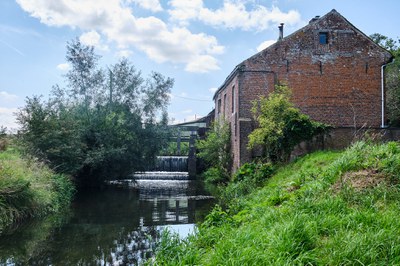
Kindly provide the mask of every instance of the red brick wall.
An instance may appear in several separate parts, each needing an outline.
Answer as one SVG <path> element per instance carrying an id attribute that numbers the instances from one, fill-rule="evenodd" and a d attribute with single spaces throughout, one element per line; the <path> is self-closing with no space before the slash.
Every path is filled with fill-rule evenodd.
<path id="1" fill-rule="evenodd" d="M 239 103 L 238 96 L 239 92 L 238 87 L 239 89 L 238 77 L 235 75 L 230 81 L 226 83 L 224 87 L 220 89 L 219 93 L 216 95 L 215 100 L 216 111 L 215 112 L 215 121 L 221 122 L 225 121 L 230 124 L 231 136 L 231 152 L 234 166 L 240 165 L 240 143 L 238 117 Z M 220 114 L 218 111 L 218 101 L 221 100 L 222 106 Z M 236 101 L 232 107 L 232 100 Z M 234 92 L 232 96 L 233 90 Z"/>
<path id="2" fill-rule="evenodd" d="M 319 50 L 319 45 L 313 38 L 319 33 L 314 29 L 316 25 L 307 31 L 301 31 L 275 45 L 273 49 L 267 50 L 245 61 L 245 70 L 269 70 L 275 73 L 278 81 L 287 84 L 293 91 L 293 102 L 304 112 L 316 120 L 336 126 L 368 126 L 377 127 L 381 126 L 381 92 L 380 67 L 391 57 L 373 44 L 360 33 L 350 29 L 346 23 L 341 31 L 352 33 L 352 51 L 347 47 L 351 44 L 342 45 L 342 40 L 336 36 L 338 32 L 326 30 L 331 36 L 330 43 L 325 45 L 324 51 Z"/>
<path id="3" fill-rule="evenodd" d="M 234 157 L 234 169 L 254 156 L 246 148 L 249 134 L 254 127 L 251 111 L 252 102 L 262 95 L 267 96 L 277 82 L 287 84 L 292 90 L 292 100 L 301 111 L 309 115 L 312 119 L 338 127 L 381 127 L 381 66 L 391 58 L 390 54 L 376 45 L 361 32 L 334 10 L 325 16 L 278 42 L 270 47 L 246 60 L 240 65 L 230 81 L 216 95 L 216 101 L 223 99 L 225 93 L 228 100 L 226 104 L 225 117 L 231 124 L 235 126 L 235 116 L 238 115 L 236 125 L 240 127 L 234 136 L 234 126 L 232 126 L 232 150 Z M 233 115 L 230 110 L 231 89 L 233 84 L 238 92 L 238 108 Z M 328 36 L 328 44 L 319 44 L 319 32 L 326 32 Z"/>

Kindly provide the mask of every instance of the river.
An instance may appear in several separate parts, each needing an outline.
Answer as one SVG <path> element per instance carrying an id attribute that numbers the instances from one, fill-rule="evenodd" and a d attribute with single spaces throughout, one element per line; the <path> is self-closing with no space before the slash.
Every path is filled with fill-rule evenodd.
<path id="1" fill-rule="evenodd" d="M 138 180 L 137 183 L 127 181 L 109 185 L 101 190 L 89 190 L 78 193 L 70 209 L 61 215 L 55 215 L 40 219 L 34 219 L 15 228 L 10 228 L 7 233 L 0 237 L 0 265 L 137 265 L 153 255 L 156 243 L 162 231 L 166 228 L 179 234 L 182 238 L 195 231 L 195 222 L 202 221 L 212 206 L 213 200 L 199 182 L 186 180 Z"/>

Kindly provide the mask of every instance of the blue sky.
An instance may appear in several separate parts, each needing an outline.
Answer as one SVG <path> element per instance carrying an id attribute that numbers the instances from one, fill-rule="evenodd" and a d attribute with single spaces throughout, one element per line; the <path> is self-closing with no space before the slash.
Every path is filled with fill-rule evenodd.
<path id="1" fill-rule="evenodd" d="M 206 115 L 213 107 L 212 97 L 216 88 L 220 86 L 236 65 L 277 39 L 279 22 L 285 23 L 284 36 L 306 25 L 312 17 L 325 14 L 334 8 L 367 35 L 377 32 L 396 39 L 400 36 L 399 28 L 400 22 L 400 0 L 375 1 L 362 0 L 274 0 L 116 0 L 0 0 L 0 125 L 16 128 L 14 113 L 24 104 L 25 98 L 34 95 L 48 95 L 53 85 L 58 84 L 63 86 L 64 78 L 68 66 L 65 61 L 65 47 L 67 42 L 78 36 L 84 44 L 95 45 L 97 53 L 103 56 L 99 64 L 106 66 L 117 62 L 120 57 L 125 56 L 146 76 L 153 70 L 175 79 L 175 84 L 172 90 L 169 114 L 175 123 L 186 121 Z"/>

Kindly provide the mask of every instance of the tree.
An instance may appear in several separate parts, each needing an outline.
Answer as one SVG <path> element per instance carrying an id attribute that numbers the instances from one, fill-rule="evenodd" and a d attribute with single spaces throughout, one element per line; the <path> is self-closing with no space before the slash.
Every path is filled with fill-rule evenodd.
<path id="1" fill-rule="evenodd" d="M 387 65 L 385 73 L 386 85 L 386 101 L 387 113 L 390 125 L 395 126 L 400 126 L 400 39 L 396 41 L 392 39 L 378 33 L 374 33 L 369 37 L 376 43 L 389 51 L 394 57 L 395 61 L 392 63 Z"/>
<path id="2" fill-rule="evenodd" d="M 285 161 L 289 159 L 290 154 L 294 147 L 302 141 L 311 139 L 315 135 L 323 132 L 328 127 L 321 123 L 313 121 L 306 115 L 301 113 L 299 109 L 294 107 L 290 100 L 291 92 L 286 86 L 277 86 L 274 92 L 272 92 L 266 97 L 262 97 L 257 101 L 253 102 L 252 112 L 258 124 L 257 128 L 253 130 L 249 136 L 248 148 L 252 149 L 258 146 L 262 147 L 266 158 L 272 162 Z"/>
<path id="3" fill-rule="evenodd" d="M 379 33 L 375 33 L 369 36 L 376 44 L 377 44 L 389 51 L 394 57 L 398 57 L 400 54 L 400 49 L 399 44 L 400 46 L 400 39 L 396 41 L 391 38 L 388 37 L 380 34 Z"/>
<path id="4" fill-rule="evenodd" d="M 140 73 L 128 60 L 124 59 L 106 69 L 98 67 L 99 56 L 94 53 L 93 47 L 86 46 L 75 40 L 67 44 L 67 60 L 72 66 L 66 77 L 66 88 L 62 88 L 58 85 L 54 86 L 48 100 L 44 100 L 39 96 L 27 98 L 25 107 L 21 109 L 18 115 L 18 120 L 22 127 L 21 138 L 28 152 L 48 162 L 56 171 L 74 176 L 81 185 L 98 185 L 104 180 L 108 179 L 123 178 L 135 171 L 144 170 L 155 161 L 156 155 L 166 143 L 167 137 L 166 123 L 168 119 L 166 109 L 169 99 L 168 95 L 173 84 L 173 80 L 165 77 L 158 73 L 153 73 L 145 80 Z"/>
<path id="5" fill-rule="evenodd" d="M 197 141 L 197 148 L 199 151 L 197 156 L 203 159 L 206 163 L 209 168 L 206 172 L 206 177 L 211 181 L 216 183 L 228 181 L 230 176 L 231 167 L 230 140 L 230 128 L 228 123 L 224 122 L 225 123 L 214 123 L 211 130 L 207 134 L 205 139 Z"/>

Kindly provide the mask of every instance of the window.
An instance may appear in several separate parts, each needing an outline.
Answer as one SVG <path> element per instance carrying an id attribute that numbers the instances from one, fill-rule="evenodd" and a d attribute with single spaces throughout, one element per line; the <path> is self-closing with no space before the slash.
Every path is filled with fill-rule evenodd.
<path id="1" fill-rule="evenodd" d="M 226 112 L 227 100 L 227 96 L 228 95 L 224 94 L 224 105 L 223 110 L 225 114 Z"/>
<path id="2" fill-rule="evenodd" d="M 218 114 L 222 113 L 221 112 L 221 99 L 218 99 Z"/>
<path id="3" fill-rule="evenodd" d="M 326 32 L 320 32 L 319 35 L 319 43 L 322 44 L 327 44 L 328 42 L 328 33 Z"/>
<path id="4" fill-rule="evenodd" d="M 232 109 L 232 113 L 234 113 L 235 109 L 235 86 L 233 86 L 232 89 L 232 104 L 231 102 Z"/>

